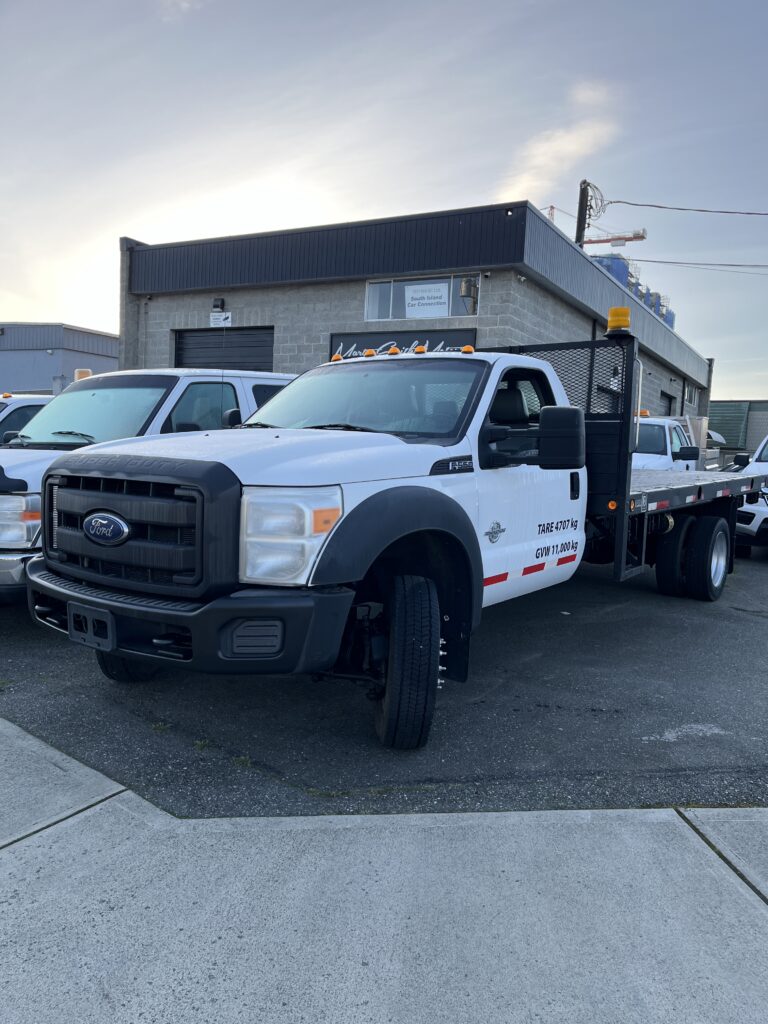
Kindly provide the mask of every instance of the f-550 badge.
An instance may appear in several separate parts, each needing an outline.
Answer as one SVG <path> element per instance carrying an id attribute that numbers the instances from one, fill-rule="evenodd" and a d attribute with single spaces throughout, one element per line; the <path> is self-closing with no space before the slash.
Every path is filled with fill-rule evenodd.
<path id="1" fill-rule="evenodd" d="M 494 521 L 490 526 L 490 528 L 484 533 L 489 539 L 490 543 L 495 544 L 506 530 L 498 521 Z"/>

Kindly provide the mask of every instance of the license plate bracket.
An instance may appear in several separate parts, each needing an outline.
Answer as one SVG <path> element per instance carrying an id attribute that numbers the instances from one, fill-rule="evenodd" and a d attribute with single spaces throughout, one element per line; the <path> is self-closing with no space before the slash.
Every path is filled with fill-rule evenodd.
<path id="1" fill-rule="evenodd" d="M 69 602 L 67 606 L 68 626 L 69 639 L 97 650 L 108 651 L 114 650 L 116 645 L 116 633 L 114 617 L 111 612 Z"/>

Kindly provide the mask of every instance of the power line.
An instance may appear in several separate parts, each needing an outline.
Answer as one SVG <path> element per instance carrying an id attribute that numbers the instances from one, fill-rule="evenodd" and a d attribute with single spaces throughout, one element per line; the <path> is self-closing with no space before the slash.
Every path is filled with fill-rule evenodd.
<path id="1" fill-rule="evenodd" d="M 732 263 L 717 261 L 671 260 L 649 259 L 637 259 L 633 262 L 663 263 L 705 267 L 740 268 L 768 269 L 768 264 L 762 263 Z"/>
<path id="2" fill-rule="evenodd" d="M 745 216 L 759 216 L 768 217 L 768 212 L 698 208 L 692 208 L 651 203 L 643 203 L 620 200 L 603 200 L 603 206 L 620 205 L 676 211 L 726 215 Z M 601 213 L 595 213 L 596 217 Z"/>
<path id="3" fill-rule="evenodd" d="M 768 269 L 768 265 L 760 264 L 713 264 L 668 260 L 640 259 L 631 258 L 631 262 L 636 263 L 665 264 L 679 267 L 685 269 L 691 269 L 734 274 L 745 276 L 768 276 L 768 272 L 764 273 L 759 270 L 739 269 L 730 269 L 734 267 L 764 267 Z"/>

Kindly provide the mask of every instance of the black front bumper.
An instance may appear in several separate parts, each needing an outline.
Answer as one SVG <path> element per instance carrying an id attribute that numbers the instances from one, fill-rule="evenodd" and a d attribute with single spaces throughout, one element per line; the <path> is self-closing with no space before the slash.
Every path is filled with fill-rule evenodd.
<path id="1" fill-rule="evenodd" d="M 50 571 L 41 556 L 27 564 L 29 609 L 35 622 L 68 635 L 73 641 L 97 649 L 175 664 L 182 668 L 209 673 L 290 674 L 328 671 L 336 661 L 354 592 L 345 587 L 305 588 L 245 588 L 205 603 L 114 591 L 74 581 Z"/>

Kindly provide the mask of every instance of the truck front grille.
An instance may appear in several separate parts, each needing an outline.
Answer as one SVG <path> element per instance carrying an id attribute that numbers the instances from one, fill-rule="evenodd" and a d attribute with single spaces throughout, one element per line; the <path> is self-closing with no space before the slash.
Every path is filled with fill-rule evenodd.
<path id="1" fill-rule="evenodd" d="M 194 487 L 169 483 L 110 477 L 55 475 L 47 480 L 45 507 L 45 554 L 51 563 L 57 563 L 66 574 L 80 579 L 107 581 L 128 589 L 165 590 L 179 586 L 193 587 L 202 579 L 203 565 L 202 535 L 203 493 Z M 128 539 L 116 546 L 103 546 L 86 535 L 83 526 L 86 517 L 99 513 L 113 514 L 123 520 L 129 527 Z"/>

